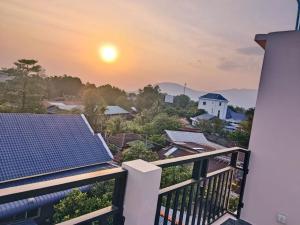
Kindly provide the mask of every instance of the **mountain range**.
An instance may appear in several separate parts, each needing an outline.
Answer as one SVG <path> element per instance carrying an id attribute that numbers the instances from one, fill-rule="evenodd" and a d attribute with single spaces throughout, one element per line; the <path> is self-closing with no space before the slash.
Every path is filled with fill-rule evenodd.
<path id="1" fill-rule="evenodd" d="M 227 89 L 225 90 L 221 90 L 211 91 L 214 93 L 218 93 L 222 95 L 227 99 L 228 99 L 230 105 L 238 106 L 243 107 L 247 109 L 248 108 L 255 107 L 257 94 L 257 90 L 253 89 Z M 164 83 L 159 83 L 157 84 L 160 88 L 163 93 L 166 93 L 174 96 L 179 95 L 184 93 L 184 86 L 176 83 L 166 82 L 162 82 Z M 209 92 L 206 91 L 196 90 L 186 87 L 185 92 L 186 95 L 189 96 L 192 100 L 197 101 L 199 97 Z"/>

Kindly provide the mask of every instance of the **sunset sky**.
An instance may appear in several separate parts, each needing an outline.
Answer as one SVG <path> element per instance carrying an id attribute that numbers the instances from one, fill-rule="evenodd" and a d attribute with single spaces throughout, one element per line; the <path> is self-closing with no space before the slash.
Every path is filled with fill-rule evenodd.
<path id="1" fill-rule="evenodd" d="M 46 70 L 47 75 L 61 75 L 66 74 L 80 77 L 84 82 L 88 81 L 100 85 L 108 83 L 132 91 L 150 83 L 168 82 L 187 83 L 188 87 L 200 90 L 216 90 L 234 88 L 257 88 L 259 79 L 263 51 L 255 44 L 253 40 L 256 33 L 266 33 L 274 31 L 294 29 L 296 13 L 296 0 L 105 0 L 53 0 L 49 1 L 33 0 L 0 0 L 0 67 L 10 67 L 15 60 L 22 58 L 36 58 Z M 118 50 L 118 56 L 115 62 L 105 64 L 99 55 L 99 47 L 105 43 L 113 44 Z"/>

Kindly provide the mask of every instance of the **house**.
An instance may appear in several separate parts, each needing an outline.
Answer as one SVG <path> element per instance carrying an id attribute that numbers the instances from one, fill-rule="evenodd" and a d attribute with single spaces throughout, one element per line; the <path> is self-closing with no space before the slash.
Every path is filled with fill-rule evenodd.
<path id="1" fill-rule="evenodd" d="M 214 93 L 209 93 L 200 97 L 199 98 L 198 109 L 200 109 L 204 110 L 208 113 L 217 117 L 223 120 L 225 120 L 226 116 L 228 103 L 229 101 L 220 94 Z"/>
<path id="2" fill-rule="evenodd" d="M 11 187 L 43 181 L 100 170 L 113 167 L 111 163 L 112 159 L 112 155 L 101 134 L 94 133 L 87 120 L 83 115 L 65 115 L 33 114 L 0 113 L 0 135 L 1 139 L 0 144 L 0 193 L 3 188 Z M 23 220 L 32 219 L 39 224 L 50 224 L 53 211 L 53 205 L 66 196 L 72 190 L 67 190 L 0 205 L 0 224 L 6 224 Z M 81 190 L 87 190 L 88 186 L 82 186 Z"/>
<path id="3" fill-rule="evenodd" d="M 213 151 L 224 148 L 226 147 L 214 143 L 207 140 L 203 133 L 190 132 L 182 131 L 174 131 L 166 130 L 167 139 L 172 143 L 168 146 L 162 149 L 158 153 L 160 159 L 164 159 L 170 157 L 178 157 L 191 155 L 206 152 Z M 227 158 L 218 157 L 209 160 L 209 166 L 208 170 L 211 172 L 223 168 L 228 165 L 229 161 Z"/>
<path id="4" fill-rule="evenodd" d="M 115 146 L 119 149 L 121 150 L 125 148 L 126 147 L 128 147 L 128 143 L 134 141 L 140 140 L 142 139 L 141 135 L 133 133 L 120 133 L 118 134 L 112 135 L 107 138 L 107 142 Z"/>
<path id="5" fill-rule="evenodd" d="M 174 96 L 170 95 L 166 94 L 168 95 L 165 95 L 164 102 L 167 103 L 173 104 L 174 102 Z"/>
<path id="6" fill-rule="evenodd" d="M 220 145 L 219 145 L 208 140 L 206 138 L 203 133 L 195 132 L 179 131 L 165 130 L 165 132 L 167 136 L 168 141 L 174 144 L 181 145 L 183 145 L 187 143 L 192 143 L 199 144 L 199 145 L 211 147 L 215 149 L 221 149 L 225 147 Z"/>
<path id="7" fill-rule="evenodd" d="M 114 116 L 131 117 L 130 111 L 129 113 L 128 111 L 124 109 L 119 106 L 108 106 L 107 105 L 106 110 L 104 113 L 105 115 L 110 117 Z"/>
<path id="8" fill-rule="evenodd" d="M 47 109 L 47 113 L 52 114 L 58 113 L 60 111 L 68 111 L 77 110 L 83 113 L 84 107 L 80 102 L 64 101 L 44 101 L 43 104 L 46 108 Z"/>

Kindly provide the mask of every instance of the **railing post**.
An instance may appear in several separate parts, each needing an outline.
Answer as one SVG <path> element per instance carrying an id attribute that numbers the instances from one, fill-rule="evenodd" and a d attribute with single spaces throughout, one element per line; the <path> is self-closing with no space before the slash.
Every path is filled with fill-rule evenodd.
<path id="1" fill-rule="evenodd" d="M 123 215 L 123 210 L 124 200 L 126 185 L 127 177 L 127 173 L 123 176 L 119 177 L 115 179 L 114 189 L 112 203 L 114 206 L 118 207 L 118 213 L 114 216 L 113 225 L 124 225 L 124 221 L 125 219 Z"/>
<path id="2" fill-rule="evenodd" d="M 232 153 L 231 157 L 230 166 L 235 168 L 237 165 L 238 156 L 238 152 L 233 152 L 235 153 Z"/>
<path id="3" fill-rule="evenodd" d="M 210 160 L 206 159 L 202 159 L 204 160 L 195 161 L 193 166 L 192 177 L 193 179 L 198 180 L 202 177 L 205 178 L 207 176 L 208 168 L 208 161 Z"/>
<path id="4" fill-rule="evenodd" d="M 155 218 L 158 198 L 161 178 L 162 169 L 159 167 L 145 161 L 141 160 L 134 160 L 122 164 L 122 167 L 128 171 L 128 175 L 125 196 L 124 207 L 125 225 L 153 225 Z"/>
<path id="5" fill-rule="evenodd" d="M 241 213 L 241 209 L 242 209 L 244 205 L 243 200 L 245 188 L 247 175 L 249 170 L 248 168 L 249 166 L 250 155 L 250 151 L 246 152 L 245 153 L 243 165 L 243 175 L 240 188 L 240 193 L 238 206 L 237 213 L 237 218 L 240 218 Z"/>

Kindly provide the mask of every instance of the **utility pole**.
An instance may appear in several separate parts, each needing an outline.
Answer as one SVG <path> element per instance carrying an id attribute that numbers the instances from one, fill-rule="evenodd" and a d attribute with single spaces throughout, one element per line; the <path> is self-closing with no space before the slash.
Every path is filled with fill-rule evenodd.
<path id="1" fill-rule="evenodd" d="M 187 83 L 185 83 L 184 86 L 184 96 L 186 93 L 186 89 Z M 299 1 L 300 1 L 300 0 L 299 0 Z"/>

